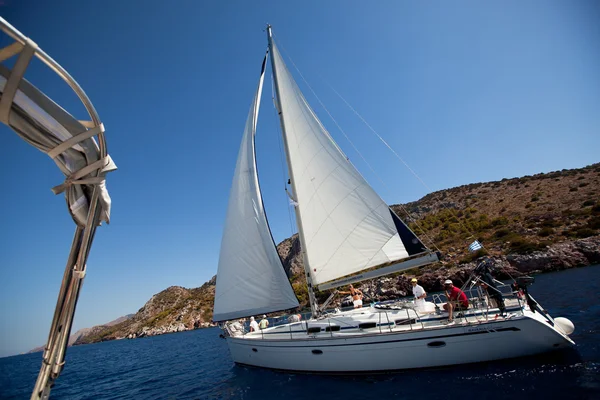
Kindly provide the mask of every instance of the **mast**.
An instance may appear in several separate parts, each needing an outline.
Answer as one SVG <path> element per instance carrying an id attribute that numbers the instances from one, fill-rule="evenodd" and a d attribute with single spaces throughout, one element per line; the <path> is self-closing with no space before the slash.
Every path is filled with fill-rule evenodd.
<path id="1" fill-rule="evenodd" d="M 293 171 L 291 167 L 288 144 L 285 125 L 283 117 L 283 112 L 280 99 L 280 93 L 276 67 L 274 57 L 272 36 L 271 25 L 267 25 L 267 30 L 268 44 L 273 74 L 274 83 L 276 94 L 276 100 L 284 144 L 287 164 L 290 177 L 293 199 L 297 200 L 295 180 L 293 175 Z M 303 261 L 308 289 L 309 299 L 313 319 L 319 314 L 319 308 L 314 294 L 312 281 L 310 273 L 310 267 L 305 245 L 302 221 L 300 217 L 298 207 L 294 207 L 299 234 L 299 238 L 302 251 Z"/>

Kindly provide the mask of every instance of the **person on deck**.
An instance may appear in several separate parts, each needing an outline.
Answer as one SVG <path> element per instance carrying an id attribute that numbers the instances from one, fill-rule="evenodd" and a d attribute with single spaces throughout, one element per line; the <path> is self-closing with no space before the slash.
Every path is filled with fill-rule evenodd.
<path id="1" fill-rule="evenodd" d="M 469 305 L 468 299 L 465 293 L 460 289 L 454 286 L 452 281 L 448 279 L 444 283 L 444 287 L 448 301 L 443 307 L 449 314 L 448 321 L 449 325 L 450 324 L 454 323 L 453 318 L 453 311 L 459 311 L 466 310 Z"/>
<path id="2" fill-rule="evenodd" d="M 256 332 L 259 330 L 259 326 L 257 322 L 256 322 L 254 317 L 252 315 L 250 318 L 250 332 Z"/>
<path id="3" fill-rule="evenodd" d="M 425 299 L 427 295 L 422 286 L 418 285 L 418 281 L 416 278 L 412 278 L 411 281 L 413 294 L 415 298 L 415 305 L 417 310 L 421 310 L 421 311 L 425 309 Z"/>
<path id="4" fill-rule="evenodd" d="M 265 318 L 267 318 L 266 315 L 263 315 L 261 320 L 259 324 L 259 328 L 262 330 L 267 328 L 269 325 L 269 321 Z"/>
<path id="5" fill-rule="evenodd" d="M 506 312 L 505 306 L 504 299 L 502 294 L 495 284 L 492 277 L 488 279 L 484 278 L 480 283 L 481 287 L 485 290 L 490 300 L 490 306 L 498 308 L 501 316 L 504 316 Z"/>
<path id="6" fill-rule="evenodd" d="M 298 322 L 301 320 L 301 314 L 292 314 L 294 315 L 290 315 L 287 320 L 288 320 L 289 323 Z"/>
<path id="7" fill-rule="evenodd" d="M 341 291 L 338 293 L 343 294 L 349 294 L 352 296 L 354 308 L 361 308 L 363 303 L 362 304 L 363 295 L 362 291 L 358 289 L 354 288 L 352 284 L 350 284 L 349 287 L 350 290 L 346 292 L 347 291 Z"/>

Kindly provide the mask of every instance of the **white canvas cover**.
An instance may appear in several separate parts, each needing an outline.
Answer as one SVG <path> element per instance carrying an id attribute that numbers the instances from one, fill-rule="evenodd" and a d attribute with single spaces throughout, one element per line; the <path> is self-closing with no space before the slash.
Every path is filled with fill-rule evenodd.
<path id="1" fill-rule="evenodd" d="M 26 141 L 45 153 L 49 153 L 60 144 L 83 132 L 87 132 L 87 128 L 24 79 L 20 83 L 13 100 L 12 109 L 9 115 L 8 125 Z M 116 166 L 109 155 L 105 160 L 99 160 L 98 145 L 93 138 L 88 138 L 56 155 L 54 161 L 62 172 L 68 177 L 88 166 L 95 163 L 99 166 L 89 171 L 101 170 L 98 184 L 100 192 L 99 199 L 102 208 L 99 220 L 109 222 L 111 202 L 103 177 L 107 172 L 115 170 Z M 52 190 L 58 193 L 64 190 L 71 216 L 77 225 L 84 226 L 87 219 L 92 186 L 68 184 Z M 10 71 L 4 66 L 0 64 L 0 97 L 4 91 Z M 87 174 L 79 178 L 85 179 Z"/>
<path id="2" fill-rule="evenodd" d="M 299 217 L 301 221 L 307 260 L 313 284 L 319 284 L 372 267 L 397 261 L 409 256 L 401 240 L 388 206 L 374 191 L 344 155 L 311 109 L 285 65 L 277 48 L 273 44 L 273 53 L 289 155 L 290 175 L 294 184 Z"/>
<path id="3" fill-rule="evenodd" d="M 258 181 L 255 154 L 255 134 L 264 74 L 262 74 L 247 120 L 235 170 L 221 245 L 217 277 L 213 316 L 213 321 L 221 321 L 293 308 L 299 305 L 285 272 L 274 243 L 267 223 Z"/>

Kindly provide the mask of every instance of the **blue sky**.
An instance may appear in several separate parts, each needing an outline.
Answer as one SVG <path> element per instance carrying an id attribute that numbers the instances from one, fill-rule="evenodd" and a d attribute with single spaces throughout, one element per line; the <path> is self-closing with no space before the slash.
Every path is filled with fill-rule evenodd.
<path id="1" fill-rule="evenodd" d="M 298 2 L 266 1 L 197 2 L 193 1 L 61 1 L 5 0 L 0 7 L 2 16 L 33 40 L 71 73 L 89 95 L 107 128 L 108 150 L 120 169 L 108 176 L 108 187 L 113 200 L 112 224 L 98 228 L 72 331 L 99 324 L 138 310 L 154 294 L 172 285 L 197 288 L 216 273 L 220 239 L 237 151 L 266 45 L 264 26 L 270 22 L 285 57 L 290 56 L 326 106 L 385 183 L 381 183 L 331 121 L 297 74 L 297 79 L 309 102 L 349 157 L 388 203 L 413 202 L 432 190 L 582 166 L 600 161 L 600 7 L 596 1 L 411 2 L 307 1 Z M 74 230 L 62 196 L 54 196 L 49 189 L 64 179 L 52 161 L 2 125 L 0 132 L 2 190 L 0 242 L 0 356 L 20 353 L 45 343 Z M 259 121 L 257 144 L 259 171 L 269 220 L 276 243 L 294 233 L 285 193 L 278 130 L 267 81 Z M 37 62 L 25 76 L 79 118 L 85 118 L 81 107 L 65 85 Z M 367 129 L 328 85 L 340 93 L 363 116 L 427 184 L 425 188 Z M 11 42 L 3 35 L 0 46 Z"/>

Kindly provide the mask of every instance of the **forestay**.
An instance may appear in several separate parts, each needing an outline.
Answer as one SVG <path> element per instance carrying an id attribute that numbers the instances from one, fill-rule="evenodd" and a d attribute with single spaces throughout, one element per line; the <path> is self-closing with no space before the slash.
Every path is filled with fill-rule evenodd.
<path id="1" fill-rule="evenodd" d="M 353 166 L 334 141 L 311 109 L 285 65 L 277 48 L 273 44 L 274 67 L 278 84 L 284 131 L 286 136 L 290 173 L 296 197 L 297 213 L 305 247 L 305 261 L 308 265 L 313 285 L 317 285 L 370 268 L 392 264 L 415 254 L 426 252 L 426 248 L 382 200 Z"/>
<path id="2" fill-rule="evenodd" d="M 266 61 L 266 56 L 263 62 L 260 80 L 247 120 L 237 162 L 230 194 L 226 220 L 222 240 L 218 267 L 213 320 L 220 321 L 293 308 L 299 305 L 286 275 L 272 238 L 265 214 L 258 181 L 255 153 L 255 135 Z"/>

